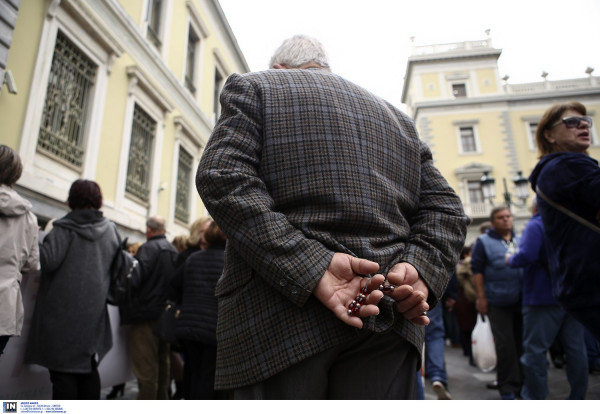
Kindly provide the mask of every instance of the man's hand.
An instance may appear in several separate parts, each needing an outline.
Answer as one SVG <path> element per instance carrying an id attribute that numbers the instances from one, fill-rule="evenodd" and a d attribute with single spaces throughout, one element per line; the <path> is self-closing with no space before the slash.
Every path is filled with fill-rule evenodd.
<path id="1" fill-rule="evenodd" d="M 390 271 L 387 276 L 387 280 L 392 284 L 398 286 L 388 295 L 398 302 L 396 305 L 398 311 L 407 319 L 416 324 L 423 325 L 428 325 L 430 321 L 428 317 L 422 314 L 430 309 L 427 300 L 429 292 L 426 284 L 419 276 L 417 270 L 409 263 L 403 262 L 395 265 Z"/>
<path id="2" fill-rule="evenodd" d="M 487 300 L 485 296 L 481 297 L 478 297 L 476 300 L 475 305 L 477 312 L 485 316 L 488 312 L 488 304 Z"/>
<path id="3" fill-rule="evenodd" d="M 377 275 L 369 279 L 358 276 L 372 274 L 380 268 L 377 263 L 340 253 L 335 253 L 328 268 L 314 290 L 315 297 L 319 300 L 341 320 L 351 326 L 362 329 L 363 323 L 360 318 L 380 314 L 377 304 L 384 295 L 377 289 L 384 280 L 384 275 Z M 348 315 L 348 306 L 355 298 L 367 280 L 372 291 L 367 297 L 360 309 L 357 316 Z"/>

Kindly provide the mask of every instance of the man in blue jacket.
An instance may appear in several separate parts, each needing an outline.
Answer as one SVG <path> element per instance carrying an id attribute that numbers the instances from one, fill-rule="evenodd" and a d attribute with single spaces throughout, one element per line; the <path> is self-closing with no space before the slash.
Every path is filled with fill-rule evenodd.
<path id="1" fill-rule="evenodd" d="M 513 220 L 510 210 L 505 205 L 493 208 L 490 216 L 492 227 L 484 234 L 479 237 L 473 249 L 471 264 L 475 287 L 477 292 L 476 308 L 479 313 L 488 315 L 496 346 L 497 360 L 497 376 L 498 388 L 503 399 L 515 399 L 520 391 L 522 380 L 521 369 L 519 361 L 522 350 L 521 282 L 522 274 L 521 269 L 511 269 L 505 263 L 505 256 L 510 249 L 519 248 L 519 237 L 513 233 Z"/>
<path id="2" fill-rule="evenodd" d="M 537 209 L 535 199 L 532 208 L 533 215 L 523 231 L 519 249 L 516 254 L 507 257 L 507 263 L 512 268 L 524 268 L 522 297 L 523 329 L 523 354 L 521 358 L 524 374 L 524 381 L 521 395 L 523 399 L 545 399 L 549 393 L 547 381 L 547 351 L 556 338 L 560 338 L 567 360 L 566 372 L 571 389 L 568 399 L 585 399 L 588 381 L 588 371 L 583 326 L 561 308 L 552 294 L 552 283 L 549 273 L 548 260 L 543 223 Z"/>

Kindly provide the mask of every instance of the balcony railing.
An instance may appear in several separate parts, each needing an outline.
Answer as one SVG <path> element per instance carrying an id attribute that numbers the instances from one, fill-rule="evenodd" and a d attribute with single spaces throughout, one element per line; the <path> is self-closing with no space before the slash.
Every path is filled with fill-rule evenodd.
<path id="1" fill-rule="evenodd" d="M 418 46 L 412 46 L 412 55 L 419 55 L 436 54 L 460 51 L 464 51 L 488 48 L 492 48 L 490 39 L 484 40 L 468 41 L 448 43 Z"/>

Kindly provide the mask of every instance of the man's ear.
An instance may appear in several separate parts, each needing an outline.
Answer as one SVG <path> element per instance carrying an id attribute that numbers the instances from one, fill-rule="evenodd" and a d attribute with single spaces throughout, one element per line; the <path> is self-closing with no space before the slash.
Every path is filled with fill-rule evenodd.
<path id="1" fill-rule="evenodd" d="M 275 69 L 290 69 L 289 65 L 285 64 L 281 64 L 277 63 L 273 65 L 274 70 Z"/>

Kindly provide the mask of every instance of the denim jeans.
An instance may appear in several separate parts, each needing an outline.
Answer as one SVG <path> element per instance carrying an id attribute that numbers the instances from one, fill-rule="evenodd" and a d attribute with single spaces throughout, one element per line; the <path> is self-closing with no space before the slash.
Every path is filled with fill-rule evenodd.
<path id="1" fill-rule="evenodd" d="M 444 356 L 445 338 L 445 334 L 442 309 L 443 304 L 440 303 L 427 313 L 431 323 L 425 327 L 425 373 L 432 383 L 435 381 L 440 381 L 447 387 L 447 375 Z"/>
<path id="2" fill-rule="evenodd" d="M 566 373 L 571 389 L 568 399 L 585 399 L 588 381 L 588 368 L 583 326 L 559 306 L 524 306 L 522 310 L 523 314 L 523 344 L 524 352 L 521 358 L 524 374 L 524 383 L 521 393 L 522 399 L 545 399 L 549 393 L 547 381 L 547 372 L 548 366 L 547 351 L 557 337 L 561 342 L 566 356 Z"/>

